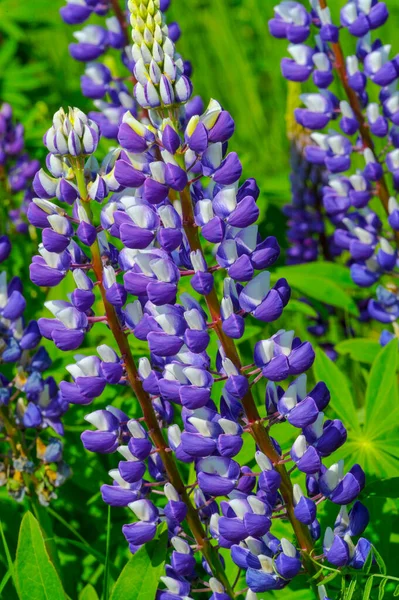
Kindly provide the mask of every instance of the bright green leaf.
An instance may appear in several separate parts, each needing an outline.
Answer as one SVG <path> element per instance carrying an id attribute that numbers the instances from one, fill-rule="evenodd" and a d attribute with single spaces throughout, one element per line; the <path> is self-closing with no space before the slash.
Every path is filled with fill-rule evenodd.
<path id="1" fill-rule="evenodd" d="M 398 351 L 397 339 L 393 339 L 388 345 L 381 349 L 372 366 L 366 392 L 365 404 L 366 418 L 366 432 L 372 433 L 375 424 L 379 424 L 386 419 L 392 420 L 392 411 L 398 408 L 397 406 L 392 406 L 392 388 L 396 383 L 396 370 Z"/>
<path id="2" fill-rule="evenodd" d="M 23 517 L 20 529 L 18 543 L 16 559 L 16 572 L 17 576 L 20 600 L 65 600 L 65 595 L 63 591 L 62 585 L 55 569 L 48 556 L 40 527 L 34 516 L 29 511 Z"/>
<path id="3" fill-rule="evenodd" d="M 325 382 L 331 394 L 331 399 L 329 407 L 344 422 L 346 427 L 354 429 L 359 428 L 355 405 L 351 394 L 346 376 L 338 366 L 328 358 L 326 354 L 320 349 L 316 349 L 316 358 L 313 367 L 316 379 Z"/>
<path id="4" fill-rule="evenodd" d="M 372 575 L 366 582 L 363 595 L 362 600 L 369 600 L 373 584 L 374 579 Z"/>
<path id="5" fill-rule="evenodd" d="M 299 301 L 300 300 L 291 299 L 287 306 L 286 306 L 285 310 L 289 312 L 295 312 L 300 313 L 313 318 L 317 318 L 318 315 L 315 309 L 307 303 Z"/>
<path id="6" fill-rule="evenodd" d="M 359 362 L 363 362 L 371 365 L 382 348 L 378 341 L 365 338 L 355 338 L 353 339 L 345 340 L 335 345 L 335 350 L 340 354 L 349 354 L 351 358 Z"/>
<path id="7" fill-rule="evenodd" d="M 87 584 L 85 588 L 82 591 L 79 596 L 79 600 L 98 600 L 98 595 L 95 589 L 91 584 Z"/>
<path id="8" fill-rule="evenodd" d="M 111 594 L 110 600 L 144 600 L 154 600 L 159 583 L 159 579 L 163 572 L 166 555 L 167 532 L 164 531 L 159 538 L 145 545 L 129 560 L 115 584 Z"/>
<path id="9" fill-rule="evenodd" d="M 350 600 L 352 599 L 357 586 L 357 579 L 353 579 L 350 584 L 345 595 L 345 600 Z"/>
<path id="10" fill-rule="evenodd" d="M 357 287 L 351 278 L 350 271 L 348 268 L 333 262 L 323 262 L 313 262 L 305 264 L 279 268 L 277 271 L 279 277 L 285 277 L 289 280 L 292 275 L 300 275 L 305 278 L 308 276 L 319 277 L 333 280 L 342 287 L 351 288 L 355 289 Z"/>
<path id="11" fill-rule="evenodd" d="M 287 274 L 287 279 L 292 287 L 308 297 L 313 298 L 324 303 L 341 309 L 355 316 L 360 315 L 357 306 L 353 298 L 341 287 L 334 280 L 312 275 L 308 275 L 303 273 L 292 272 Z M 281 270 L 280 269 L 276 272 L 280 276 L 281 272 L 285 273 L 285 269 Z"/>

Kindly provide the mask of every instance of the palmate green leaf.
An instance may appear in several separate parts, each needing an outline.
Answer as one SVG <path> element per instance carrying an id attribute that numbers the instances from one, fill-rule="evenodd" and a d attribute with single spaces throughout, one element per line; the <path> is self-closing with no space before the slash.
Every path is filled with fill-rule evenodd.
<path id="1" fill-rule="evenodd" d="M 79 600 L 99 600 L 98 594 L 97 593 L 95 589 L 91 584 L 87 584 L 85 588 L 82 591 L 79 596 Z"/>
<path id="2" fill-rule="evenodd" d="M 335 350 L 340 354 L 349 354 L 351 358 L 359 362 L 363 362 L 371 365 L 382 348 L 379 342 L 375 340 L 371 340 L 367 338 L 355 338 L 353 339 L 345 340 L 335 345 Z"/>
<path id="3" fill-rule="evenodd" d="M 394 473 L 399 473 L 399 462 L 396 456 L 392 455 L 386 451 L 385 445 L 383 440 L 369 440 L 362 431 L 350 433 L 348 442 L 334 455 L 336 460 L 343 459 L 352 464 L 355 456 L 357 462 L 362 466 L 367 473 L 377 474 L 381 477 L 388 477 Z"/>
<path id="4" fill-rule="evenodd" d="M 326 354 L 320 349 L 316 349 L 316 358 L 313 366 L 315 377 L 317 381 L 324 381 L 329 389 L 331 394 L 331 399 L 329 407 L 345 424 L 347 428 L 357 430 L 359 426 L 355 407 L 346 376 L 338 366 L 328 358 Z"/>
<path id="5" fill-rule="evenodd" d="M 396 369 L 397 365 L 398 347 L 397 339 L 393 339 L 388 345 L 381 349 L 372 366 L 367 386 L 365 402 L 366 428 L 366 434 L 371 434 L 377 430 L 373 426 L 381 427 L 381 422 L 386 421 L 391 424 L 393 420 L 393 415 L 399 408 L 399 407 L 391 402 L 393 397 L 392 390 L 393 387 L 397 388 Z"/>
<path id="6" fill-rule="evenodd" d="M 49 559 L 40 527 L 34 516 L 28 511 L 22 519 L 19 535 L 16 559 L 16 570 L 20 600 L 65 600 L 65 596 L 62 585 L 55 568 Z"/>
<path id="7" fill-rule="evenodd" d="M 158 538 L 142 547 L 129 561 L 124 568 L 120 576 L 113 587 L 110 600 L 144 600 L 154 600 L 159 583 L 159 579 L 163 572 L 166 555 L 167 532 L 163 531 Z"/>

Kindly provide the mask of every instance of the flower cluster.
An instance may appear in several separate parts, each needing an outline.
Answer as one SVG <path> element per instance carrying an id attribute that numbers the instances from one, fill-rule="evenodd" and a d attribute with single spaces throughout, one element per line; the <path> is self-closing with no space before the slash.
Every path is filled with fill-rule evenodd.
<path id="1" fill-rule="evenodd" d="M 4 103 L 0 109 L 0 202 L 1 206 L 0 239 L 0 263 L 7 259 L 11 251 L 11 243 L 7 234 L 11 225 L 13 230 L 19 233 L 26 233 L 28 226 L 25 214 L 29 203 L 32 198 L 32 190 L 31 186 L 32 180 L 40 165 L 37 160 L 32 160 L 24 150 L 24 129 L 22 123 L 15 123 L 13 119 L 12 106 Z"/>
<path id="2" fill-rule="evenodd" d="M 332 23 L 326 0 L 313 0 L 310 13 L 298 2 L 283 2 L 275 8 L 275 16 L 269 24 L 272 35 L 290 40 L 288 48 L 291 58 L 283 58 L 281 65 L 282 75 L 290 81 L 304 82 L 311 78 L 318 91 L 301 95 L 304 107 L 294 110 L 297 123 L 313 131 L 311 137 L 314 143 L 305 150 L 306 158 L 312 164 L 327 170 L 328 179 L 323 189 L 323 206 L 335 226 L 334 246 L 348 258 L 354 282 L 362 288 L 373 286 L 381 277 L 394 271 L 397 266 L 399 235 L 398 206 L 395 196 L 398 186 L 398 139 L 397 130 L 399 112 L 397 82 L 399 72 L 396 65 L 397 58 L 389 59 L 389 46 L 384 46 L 380 40 L 371 40 L 371 33 L 384 24 L 389 15 L 385 4 L 376 0 L 370 2 L 350 1 L 340 10 L 340 28 Z M 371 299 L 368 307 L 369 315 L 383 323 L 393 323 L 396 319 L 397 292 L 390 289 L 380 288 L 376 299 Z M 353 55 L 344 56 L 339 38 L 346 31 L 357 40 Z M 341 80 L 345 94 L 338 98 L 330 89 L 336 78 Z M 382 222 L 377 214 L 377 197 L 385 210 L 386 219 Z M 369 95 L 373 88 L 377 90 L 378 102 L 370 102 Z M 317 33 L 313 41 L 307 45 L 312 23 Z"/>
<path id="3" fill-rule="evenodd" d="M 0 419 L 2 458 L 0 465 L 0 485 L 6 485 L 9 492 L 17 501 L 22 501 L 26 492 L 36 495 L 42 504 L 47 504 L 51 499 L 56 497 L 55 491 L 65 480 L 69 474 L 69 469 L 62 459 L 63 447 L 59 440 L 42 434 L 44 429 L 50 428 L 59 436 L 63 434 L 63 427 L 61 419 L 69 405 L 62 397 L 54 378 L 45 374 L 51 366 L 51 360 L 46 350 L 40 346 L 41 336 L 37 322 L 33 320 L 26 324 L 23 317 L 26 304 L 20 279 L 15 277 L 7 285 L 6 272 L 1 272 L 0 277 L 0 363 L 2 367 L 0 375 Z"/>
<path id="4" fill-rule="evenodd" d="M 298 124 L 293 116 L 294 109 L 299 106 L 301 90 L 299 83 L 290 82 L 288 88 L 288 94 L 286 120 L 287 124 L 287 134 L 290 144 L 290 164 L 291 202 L 283 207 L 283 211 L 288 220 L 288 229 L 287 236 L 289 244 L 286 259 L 288 265 L 299 264 L 316 261 L 321 254 L 326 260 L 331 260 L 335 253 L 333 241 L 327 234 L 327 218 L 323 206 L 323 187 L 326 182 L 326 171 L 323 166 L 314 164 L 308 161 L 305 152 L 307 147 L 312 145 L 311 131 Z"/>
<path id="5" fill-rule="evenodd" d="M 244 336 L 246 321 L 277 322 L 290 298 L 290 288 L 285 278 L 273 282 L 268 268 L 279 258 L 280 248 L 274 236 L 262 239 L 257 225 L 259 189 L 253 179 L 242 180 L 242 167 L 238 155 L 227 148 L 235 127 L 232 117 L 213 99 L 204 111 L 199 102 L 185 104 L 192 90 L 164 24 L 158 0 L 131 1 L 137 102 L 148 111 L 148 121 L 139 121 L 129 112 L 125 113 L 117 135 L 121 147 L 106 157 L 101 165 L 92 157 L 99 135 L 91 120 L 77 109 L 57 113 L 44 141 L 50 153 L 46 162 L 51 175 L 41 170 L 34 181 L 37 195 L 28 214 L 32 223 L 43 230 L 40 252 L 31 265 L 31 279 L 39 285 L 56 286 L 70 271 L 77 286 L 68 299 L 46 304 L 55 318 L 38 320 L 39 332 L 63 350 L 78 349 L 90 328 L 107 326 L 113 334 L 114 347 L 102 343 L 94 356 L 77 355 L 68 370 L 73 380 L 60 384 L 64 401 L 85 405 L 99 397 L 107 384 L 131 388 L 143 415 L 134 417 L 112 406 L 95 410 L 85 417 L 93 428 L 81 434 L 84 446 L 91 452 L 121 454 L 121 460 L 109 474 L 112 482 L 102 486 L 102 497 L 109 505 L 130 507 L 134 518 L 122 528 L 132 553 L 155 537 L 159 523 L 166 523 L 172 552 L 157 598 L 187 597 L 198 578 L 204 578 L 195 554 L 202 553 L 202 567 L 208 575 L 210 596 L 219 600 L 235 596 L 224 570 L 223 554 L 229 551 L 235 564 L 244 571 L 250 598 L 257 592 L 282 589 L 300 572 L 317 573 L 311 556 L 316 542 L 322 537 L 323 553 L 332 565 L 362 567 L 370 551 L 370 543 L 360 536 L 368 522 L 367 510 L 359 503 L 340 511 L 334 529 L 321 534 L 316 506 L 325 500 L 347 508 L 364 487 L 364 473 L 358 464 L 346 472 L 341 461 L 328 468 L 322 462 L 344 444 L 347 433 L 342 423 L 323 416 L 331 395 L 322 381 L 308 391 L 305 373 L 315 360 L 312 345 L 276 326 L 274 335 L 256 342 L 253 365 L 242 365 L 234 341 Z M 283 421 L 293 426 L 293 444 L 283 449 L 273 435 Z M 275 518 L 290 522 L 297 541 L 276 537 L 271 530 Z M 239 453 L 250 434 L 256 442 L 252 468 L 239 462 Z M 135 339 L 148 343 L 148 355 L 135 362 L 132 353 Z M 267 381 L 264 406 L 256 406 L 252 389 Z M 193 481 L 183 482 L 177 463 L 192 465 Z M 303 477 L 303 486 L 292 485 L 286 462 Z M 190 281 L 192 293 L 182 292 L 181 280 Z M 94 311 L 100 294 L 103 308 L 98 315 Z"/>
<path id="6" fill-rule="evenodd" d="M 136 65 L 137 62 L 141 63 L 137 50 L 131 48 L 128 43 L 128 30 L 129 11 L 123 11 L 117 2 L 109 0 L 67 0 L 67 4 L 60 11 L 61 17 L 67 24 L 74 25 L 84 24 L 93 14 L 104 18 L 104 25 L 85 25 L 83 29 L 74 33 L 76 41 L 69 46 L 71 56 L 76 60 L 85 63 L 85 72 L 81 79 L 81 88 L 84 95 L 93 100 L 97 110 L 90 113 L 89 117 L 101 127 L 102 136 L 116 140 L 121 119 L 127 110 L 136 116 L 140 113 L 143 117 L 147 112 L 136 102 L 131 90 L 131 85 L 143 79 L 145 75 L 142 67 Z M 177 23 L 166 25 L 160 13 L 151 15 L 151 22 L 147 22 L 142 32 L 147 42 L 153 36 L 155 27 L 162 29 L 161 36 L 167 36 L 173 44 L 180 36 L 180 29 Z M 120 61 L 116 61 L 112 57 L 112 63 L 106 60 L 110 48 L 119 51 Z M 190 63 L 186 62 L 178 65 L 188 76 L 191 71 Z M 159 9 L 164 12 L 170 4 L 170 0 L 161 0 Z M 139 48 L 143 39 L 138 38 Z M 162 45 L 162 41 L 158 39 L 156 41 Z"/>

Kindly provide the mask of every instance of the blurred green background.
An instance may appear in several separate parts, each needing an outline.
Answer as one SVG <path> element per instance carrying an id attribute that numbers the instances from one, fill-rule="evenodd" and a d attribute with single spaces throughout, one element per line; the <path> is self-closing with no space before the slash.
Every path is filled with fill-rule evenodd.
<path id="1" fill-rule="evenodd" d="M 177 20 L 183 32 L 178 47 L 181 54 L 192 62 L 194 89 L 206 101 L 212 97 L 218 99 L 236 120 L 236 133 L 231 144 L 242 159 L 245 177 L 256 177 L 261 188 L 262 233 L 276 235 L 284 249 L 286 223 L 280 209 L 289 199 L 289 149 L 285 127 L 287 84 L 280 76 L 279 61 L 286 52 L 286 42 L 274 40 L 268 33 L 267 21 L 272 16 L 274 0 L 172 0 L 167 21 Z M 25 125 L 28 151 L 43 160 L 42 135 L 48 127 L 53 113 L 61 106 L 77 106 L 85 111 L 92 110 L 92 102 L 81 95 L 79 79 L 84 67 L 70 58 L 68 48 L 74 28 L 63 24 L 58 12 L 65 0 L 0 0 L 0 100 L 12 103 L 16 115 Z M 367 500 L 372 516 L 370 535 L 384 556 L 389 574 L 398 575 L 399 537 L 398 497 L 399 489 L 396 414 L 397 393 L 396 386 L 390 397 L 372 399 L 382 404 L 377 412 L 380 420 L 389 423 L 374 440 L 367 432 L 374 415 L 371 403 L 366 410 L 364 402 L 371 365 L 377 354 L 379 327 L 374 330 L 358 329 L 357 335 L 371 338 L 367 361 L 343 353 L 335 370 L 329 372 L 336 403 L 332 411 L 338 416 L 354 416 L 354 421 L 345 422 L 350 431 L 350 441 L 345 451 L 348 462 L 364 462 L 371 483 L 381 477 L 398 478 L 379 494 L 374 487 Z M 51 517 L 62 563 L 66 591 L 73 600 L 86 583 L 90 582 L 100 590 L 105 560 L 106 510 L 98 491 L 101 484 L 108 480 L 107 471 L 117 463 L 114 457 L 84 454 L 79 437 L 87 409 L 73 407 L 67 416 L 66 460 L 72 465 L 74 476 L 60 491 L 60 499 L 53 504 Z M 111 579 L 126 562 L 128 552 L 120 528 L 127 519 L 125 511 L 116 509 L 112 511 L 111 563 Z M 15 552 L 20 518 L 23 509 L 1 494 L 0 510 L 11 552 Z M 342 335 L 341 322 L 351 323 L 350 302 L 355 290 L 346 271 L 341 270 L 339 283 L 345 291 L 342 312 L 330 322 L 334 336 Z M 302 337 L 311 337 L 306 333 L 307 318 L 302 304 L 292 303 L 280 326 L 295 328 Z M 381 39 L 391 41 L 398 52 L 399 0 L 386 0 L 393 17 L 381 30 Z M 119 407 L 128 406 L 132 417 L 131 399 L 110 386 L 98 402 L 98 409 L 115 401 Z M 27 268 L 26 247 L 21 239 L 9 270 L 25 274 Z M 73 360 L 47 344 L 59 380 L 65 375 L 64 366 Z M 249 359 L 252 339 L 269 332 L 250 325 L 239 350 Z M 275 596 L 292 600 L 307 600 L 309 590 L 295 591 L 295 582 L 291 589 Z M 31 317 L 42 307 L 43 295 L 31 286 Z M 64 298 L 70 286 L 68 280 L 50 294 L 51 298 Z M 86 354 L 106 337 L 92 335 Z M 9 583 L 0 597 L 11 600 L 16 597 Z M 287 445 L 293 433 L 283 427 L 280 441 Z M 323 374 L 323 362 L 319 362 L 311 381 Z M 337 11 L 344 1 L 332 0 L 333 13 Z M 302 292 L 307 279 L 305 273 L 297 289 Z M 352 396 L 355 410 L 348 413 L 347 406 Z M 0 574 L 6 568 L 0 551 Z M 252 460 L 253 446 L 245 450 Z M 336 511 L 331 509 L 327 518 L 333 519 Z M 137 346 L 134 351 L 139 354 L 146 350 Z M 390 414 L 390 401 L 395 410 Z M 257 400 L 262 403 L 262 392 Z"/>

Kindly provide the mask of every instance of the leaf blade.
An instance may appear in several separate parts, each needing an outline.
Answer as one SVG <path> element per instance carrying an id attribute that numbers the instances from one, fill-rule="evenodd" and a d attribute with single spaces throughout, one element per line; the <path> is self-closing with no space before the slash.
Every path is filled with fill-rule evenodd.
<path id="1" fill-rule="evenodd" d="M 131 558 L 122 571 L 111 592 L 110 600 L 126 600 L 127 596 L 131 600 L 154 600 L 159 582 L 164 566 L 166 555 L 167 531 L 162 532 L 159 538 L 145 545 Z"/>
<path id="2" fill-rule="evenodd" d="M 347 428 L 350 426 L 354 429 L 358 429 L 359 427 L 356 411 L 352 395 L 349 388 L 347 380 L 342 372 L 335 363 L 331 361 L 321 349 L 316 349 L 316 358 L 313 367 L 316 379 L 325 382 L 330 391 L 331 396 L 330 407 L 342 420 Z"/>
<path id="3" fill-rule="evenodd" d="M 16 570 L 20 600 L 65 600 L 65 596 L 62 585 L 55 568 L 48 556 L 40 527 L 34 516 L 28 511 L 22 519 L 19 536 L 16 559 Z"/>
<path id="4" fill-rule="evenodd" d="M 398 348 L 397 339 L 394 339 L 380 351 L 372 365 L 367 387 L 365 401 L 366 427 L 366 433 L 372 431 L 373 424 L 380 424 L 388 415 L 389 419 L 392 412 L 390 404 L 391 391 L 396 381 L 396 371 Z"/>

